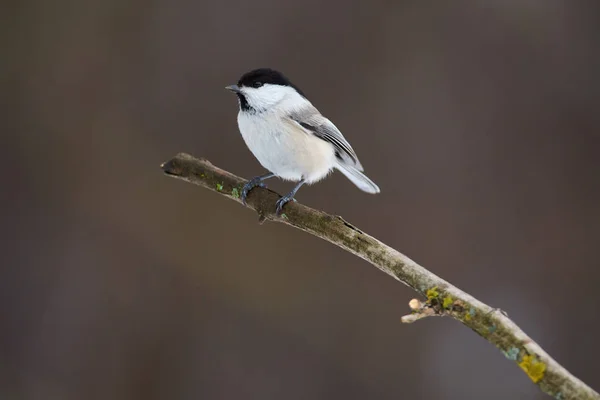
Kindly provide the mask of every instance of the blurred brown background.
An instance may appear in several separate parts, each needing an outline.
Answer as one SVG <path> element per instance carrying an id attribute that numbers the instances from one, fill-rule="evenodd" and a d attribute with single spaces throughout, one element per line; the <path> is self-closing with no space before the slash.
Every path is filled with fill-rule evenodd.
<path id="1" fill-rule="evenodd" d="M 158 165 L 181 150 L 207 158 L 219 166 L 247 178 L 264 172 L 244 145 L 236 127 L 237 100 L 223 88 L 251 68 L 269 66 L 283 70 L 343 132 L 356 149 L 369 176 L 383 188 L 380 196 L 364 195 L 340 174 L 298 192 L 300 202 L 340 215 L 491 305 L 502 308 L 564 366 L 599 391 L 600 321 L 598 314 L 600 211 L 599 159 L 600 31 L 597 2 L 548 0 L 447 2 L 399 1 L 314 1 L 90 0 L 85 2 L 28 0 L 4 4 L 2 29 L 2 148 L 0 319 L 0 388 L 3 399 L 546 399 L 514 364 L 477 335 L 450 319 L 433 319 L 406 326 L 399 321 L 414 293 L 357 258 L 309 235 L 277 224 L 258 225 L 256 215 L 208 191 L 163 177 Z M 288 192 L 292 185 L 271 180 L 269 187 Z"/>

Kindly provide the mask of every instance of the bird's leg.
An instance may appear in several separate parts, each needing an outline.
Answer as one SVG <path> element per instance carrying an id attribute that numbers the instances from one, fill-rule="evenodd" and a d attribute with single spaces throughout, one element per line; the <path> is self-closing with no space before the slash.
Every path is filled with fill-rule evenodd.
<path id="1" fill-rule="evenodd" d="M 275 176 L 273 173 L 268 173 L 263 175 L 257 176 L 253 178 L 244 185 L 242 191 L 241 195 L 241 199 L 244 205 L 246 205 L 246 199 L 248 194 L 253 188 L 258 186 L 261 187 L 265 187 L 265 184 L 262 182 L 265 180 Z"/>
<path id="2" fill-rule="evenodd" d="M 285 204 L 291 200 L 294 200 L 294 197 L 296 193 L 299 189 L 305 182 L 305 180 L 301 179 L 297 185 L 293 188 L 291 192 L 284 196 L 279 199 L 276 203 L 276 215 L 280 215 L 283 207 Z"/>

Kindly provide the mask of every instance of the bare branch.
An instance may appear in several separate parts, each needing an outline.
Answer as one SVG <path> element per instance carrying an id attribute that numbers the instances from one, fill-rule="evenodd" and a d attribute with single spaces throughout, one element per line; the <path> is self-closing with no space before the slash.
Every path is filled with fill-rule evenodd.
<path id="1" fill-rule="evenodd" d="M 424 301 L 413 299 L 409 304 L 412 312 L 401 320 L 407 324 L 429 316 L 449 316 L 457 320 L 500 349 L 505 356 L 516 363 L 542 391 L 560 400 L 575 399 L 600 399 L 600 395 L 561 366 L 500 310 L 492 308 L 420 266 L 411 259 L 367 234 L 341 218 L 300 204 L 291 202 L 287 204 L 281 217 L 274 215 L 275 203 L 280 196 L 276 193 L 264 188 L 254 188 L 248 196 L 248 206 L 259 214 L 259 219 L 283 223 L 295 227 L 336 245 L 367 261 L 390 276 L 412 288 L 425 297 Z M 161 166 L 166 175 L 207 188 L 241 204 L 240 195 L 243 185 L 248 181 L 212 165 L 209 161 L 195 158 L 185 153 L 181 153 Z"/>

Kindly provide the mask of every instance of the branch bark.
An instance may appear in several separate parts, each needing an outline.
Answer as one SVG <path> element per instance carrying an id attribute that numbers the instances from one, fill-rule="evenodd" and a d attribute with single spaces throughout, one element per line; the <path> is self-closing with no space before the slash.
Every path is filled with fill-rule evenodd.
<path id="1" fill-rule="evenodd" d="M 429 316 L 449 316 L 457 320 L 497 347 L 507 358 L 515 362 L 542 391 L 560 400 L 575 399 L 582 400 L 593 399 L 600 400 L 599 394 L 569 372 L 552 358 L 502 311 L 489 306 L 422 267 L 406 256 L 365 233 L 342 218 L 293 202 L 286 204 L 281 218 L 274 215 L 275 203 L 281 196 L 269 189 L 257 187 L 250 192 L 247 201 L 248 206 L 259 214 L 260 221 L 268 220 L 286 224 L 302 230 L 338 246 L 367 261 L 390 276 L 412 288 L 424 297 L 423 301 L 413 298 L 408 305 L 412 312 L 402 318 L 403 322 L 410 323 Z M 241 204 L 240 193 L 246 180 L 213 165 L 207 160 L 195 158 L 185 153 L 181 153 L 161 166 L 166 175 L 205 187 Z"/>

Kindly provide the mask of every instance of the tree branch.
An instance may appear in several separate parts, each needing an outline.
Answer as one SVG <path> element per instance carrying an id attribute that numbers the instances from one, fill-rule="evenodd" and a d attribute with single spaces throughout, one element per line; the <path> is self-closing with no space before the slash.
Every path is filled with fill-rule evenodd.
<path id="1" fill-rule="evenodd" d="M 420 266 L 411 259 L 367 234 L 338 216 L 333 215 L 293 202 L 287 204 L 281 217 L 275 216 L 275 202 L 281 197 L 271 190 L 257 187 L 248 196 L 248 206 L 257 212 L 261 221 L 267 220 L 283 223 L 302 230 L 338 246 L 367 261 L 390 276 L 412 288 L 426 298 L 422 301 L 414 299 L 409 302 L 412 313 L 402 318 L 403 322 L 410 323 L 429 316 L 449 316 L 459 321 L 501 350 L 506 357 L 515 362 L 542 391 L 558 399 L 600 399 L 600 395 L 561 366 L 499 309 L 492 308 Z M 161 166 L 166 175 L 205 187 L 241 204 L 240 195 L 243 186 L 247 181 L 213 165 L 207 160 L 195 158 L 185 153 L 181 153 Z"/>

